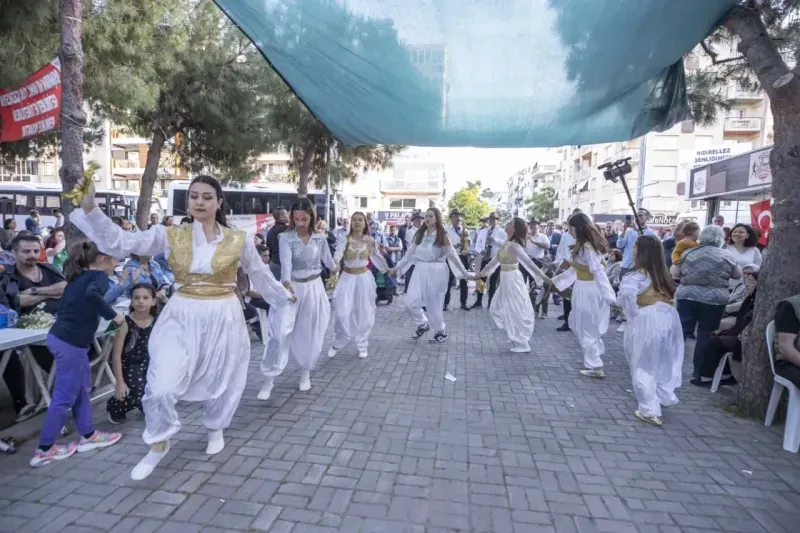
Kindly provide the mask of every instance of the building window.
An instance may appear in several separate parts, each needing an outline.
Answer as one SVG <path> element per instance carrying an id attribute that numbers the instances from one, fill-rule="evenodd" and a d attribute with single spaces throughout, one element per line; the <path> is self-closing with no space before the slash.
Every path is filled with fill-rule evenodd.
<path id="1" fill-rule="evenodd" d="M 733 201 L 723 201 L 722 204 L 723 207 L 730 207 L 733 205 Z"/>
<path id="2" fill-rule="evenodd" d="M 604 200 L 606 201 L 601 201 L 601 210 L 604 212 L 608 211 L 610 203 L 608 200 Z"/>
<path id="3" fill-rule="evenodd" d="M 399 198 L 395 199 L 390 199 L 390 209 L 416 209 L 416 198 L 404 198 L 402 199 Z"/>
<path id="4" fill-rule="evenodd" d="M 357 207 L 357 208 L 366 209 L 368 205 L 368 197 L 355 197 L 355 203 Z"/>
<path id="5" fill-rule="evenodd" d="M 690 120 L 686 120 L 681 123 L 681 133 L 693 133 L 695 129 L 695 125 L 694 121 Z"/>
<path id="6" fill-rule="evenodd" d="M 674 150 L 678 149 L 678 136 L 672 135 L 655 135 L 654 138 L 654 150 Z"/>

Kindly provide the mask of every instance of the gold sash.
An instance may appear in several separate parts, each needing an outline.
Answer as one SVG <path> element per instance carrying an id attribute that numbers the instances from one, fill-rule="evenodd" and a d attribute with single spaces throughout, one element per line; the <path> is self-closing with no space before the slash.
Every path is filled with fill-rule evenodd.
<path id="1" fill-rule="evenodd" d="M 575 269 L 577 280 L 582 281 L 594 281 L 594 276 L 589 269 L 588 265 L 573 261 L 571 266 Z"/>
<path id="2" fill-rule="evenodd" d="M 360 267 L 354 268 L 345 267 L 342 272 L 352 275 L 358 275 L 367 273 L 368 270 L 366 266 L 362 267 Z"/>
<path id="3" fill-rule="evenodd" d="M 669 305 L 674 305 L 674 301 L 668 298 L 663 294 L 654 289 L 652 283 L 644 290 L 644 291 L 637 296 L 637 305 L 640 307 L 645 307 L 654 305 L 660 301 Z"/>
<path id="4" fill-rule="evenodd" d="M 217 246 L 212 259 L 212 273 L 206 274 L 190 273 L 193 256 L 193 225 L 189 223 L 181 226 L 172 226 L 167 229 L 167 239 L 170 246 L 170 253 L 168 261 L 175 277 L 175 282 L 181 285 L 177 292 L 182 295 L 192 298 L 205 299 L 225 298 L 235 294 L 238 265 L 241 254 L 241 249 L 245 242 L 246 236 L 245 232 L 222 227 L 223 237 Z"/>
<path id="5" fill-rule="evenodd" d="M 517 264 L 502 264 L 500 265 L 501 271 L 514 271 L 519 269 L 519 265 Z"/>

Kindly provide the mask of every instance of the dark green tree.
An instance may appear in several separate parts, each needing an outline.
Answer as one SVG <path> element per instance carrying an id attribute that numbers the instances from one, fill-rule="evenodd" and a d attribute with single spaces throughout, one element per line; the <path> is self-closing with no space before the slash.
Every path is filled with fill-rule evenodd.
<path id="1" fill-rule="evenodd" d="M 535 193 L 526 200 L 526 207 L 527 215 L 535 218 L 540 222 L 555 218 L 558 214 L 558 210 L 554 207 L 556 192 L 551 186 L 543 186 L 539 192 Z"/>

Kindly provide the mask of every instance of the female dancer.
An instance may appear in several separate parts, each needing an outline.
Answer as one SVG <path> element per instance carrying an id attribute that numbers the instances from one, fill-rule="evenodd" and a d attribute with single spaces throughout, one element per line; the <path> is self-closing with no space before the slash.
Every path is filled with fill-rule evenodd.
<path id="1" fill-rule="evenodd" d="M 433 327 L 434 335 L 432 342 L 445 342 L 448 337 L 445 328 L 443 309 L 445 293 L 448 289 L 449 274 L 448 265 L 456 277 L 460 279 L 469 276 L 450 241 L 441 220 L 441 212 L 436 208 L 431 208 L 426 211 L 423 225 L 416 233 L 407 253 L 395 268 L 389 270 L 389 274 L 402 273 L 413 265 L 414 271 L 405 300 L 406 306 L 418 326 L 412 338 L 418 339 Z M 423 309 L 427 309 L 428 317 Z"/>
<path id="2" fill-rule="evenodd" d="M 388 271 L 388 266 L 375 241 L 370 236 L 365 214 L 356 211 L 351 217 L 350 232 L 337 242 L 334 262 L 337 266 L 344 259 L 343 271 L 333 295 L 334 307 L 334 341 L 327 355 L 332 358 L 352 340 L 356 343 L 360 358 L 366 358 L 368 354 L 368 338 L 374 324 L 376 308 L 376 281 L 367 266 L 370 260 L 381 273 Z"/>
<path id="3" fill-rule="evenodd" d="M 524 248 L 527 242 L 527 224 L 521 218 L 515 218 L 505 228 L 508 239 L 501 247 L 496 257 L 489 262 L 474 278 L 487 277 L 499 266 L 501 269 L 499 286 L 490 308 L 490 313 L 497 327 L 505 331 L 509 339 L 511 352 L 530 353 L 529 340 L 533 332 L 535 315 L 527 287 L 519 268 L 520 262 L 528 272 L 542 282 L 550 281 L 528 256 Z"/>
<path id="4" fill-rule="evenodd" d="M 177 288 L 176 294 L 169 300 L 154 327 L 149 342 L 150 361 L 145 392 L 142 402 L 146 423 L 143 439 L 152 448 L 131 472 L 132 479 L 145 479 L 170 450 L 169 439 L 177 433 L 181 426 L 175 406 L 179 400 L 205 402 L 204 425 L 210 433 L 206 454 L 217 454 L 224 448 L 223 430 L 229 426 L 246 384 L 250 344 L 241 304 L 235 293 L 236 270 L 240 263 L 261 295 L 277 307 L 288 305 L 292 296 L 273 276 L 261 260 L 251 239 L 244 232 L 228 229 L 223 209 L 223 194 L 219 183 L 211 176 L 200 176 L 191 181 L 188 193 L 188 208 L 194 222 L 179 226 L 153 225 L 148 231 L 124 232 L 96 207 L 93 184 L 81 201 L 82 210 L 72 212 L 71 221 L 105 253 L 118 257 L 134 254 L 148 257 L 164 252 L 174 274 Z"/>
<path id="5" fill-rule="evenodd" d="M 616 296 L 604 270 L 601 259 L 602 255 L 608 252 L 607 241 L 588 216 L 582 213 L 571 215 L 568 222 L 570 235 L 576 240 L 571 249 L 570 269 L 552 279 L 553 283 L 560 291 L 572 285 L 571 311 L 568 326 L 575 334 L 583 352 L 585 369 L 581 371 L 582 375 L 595 378 L 605 378 L 602 359 L 605 349 L 601 336 L 607 332 L 610 315 L 610 305 L 615 302 Z"/>
<path id="6" fill-rule="evenodd" d="M 617 303 L 622 309 L 628 321 L 624 339 L 624 348 L 631 372 L 633 387 L 638 403 L 638 410 L 634 413 L 640 420 L 661 427 L 661 407 L 673 405 L 679 402 L 674 390 L 681 385 L 681 373 L 684 356 L 684 342 L 680 318 L 674 306 L 675 286 L 665 264 L 663 248 L 656 236 L 639 236 L 634 245 L 634 264 L 637 271 L 627 274 L 621 281 Z"/>
<path id="7" fill-rule="evenodd" d="M 334 264 L 325 232 L 315 232 L 316 224 L 315 208 L 307 198 L 300 198 L 290 208 L 290 228 L 279 235 L 279 254 L 282 284 L 293 294 L 297 301 L 295 305 L 289 306 L 270 314 L 270 336 L 261 364 L 262 373 L 266 379 L 257 397 L 262 400 L 269 399 L 274 383 L 274 378 L 280 375 L 286 367 L 290 353 L 302 369 L 299 390 L 305 392 L 311 389 L 310 372 L 315 366 L 320 354 L 330 315 L 330 305 L 321 276 L 323 263 L 334 276 L 338 271 L 338 266 Z"/>

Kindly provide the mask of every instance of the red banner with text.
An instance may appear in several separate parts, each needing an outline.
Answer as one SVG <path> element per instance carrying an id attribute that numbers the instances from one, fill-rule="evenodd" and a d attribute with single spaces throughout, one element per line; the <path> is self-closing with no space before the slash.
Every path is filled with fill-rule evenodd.
<path id="1" fill-rule="evenodd" d="M 33 74 L 22 83 L 15 87 L 0 90 L 0 142 L 11 142 L 37 136 L 56 129 L 60 123 L 60 112 L 62 97 L 62 88 L 60 70 L 60 62 L 57 58 Z"/>
<path id="2" fill-rule="evenodd" d="M 765 246 L 768 245 L 770 229 L 771 229 L 771 200 L 765 200 L 750 205 L 751 219 L 751 227 L 758 229 L 761 233 L 761 237 L 759 243 Z"/>

